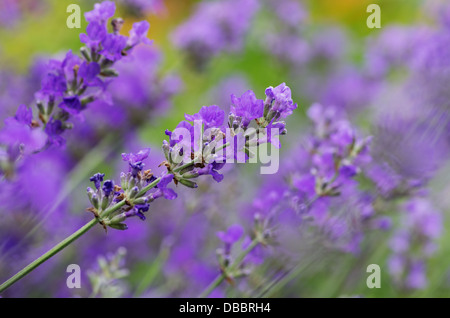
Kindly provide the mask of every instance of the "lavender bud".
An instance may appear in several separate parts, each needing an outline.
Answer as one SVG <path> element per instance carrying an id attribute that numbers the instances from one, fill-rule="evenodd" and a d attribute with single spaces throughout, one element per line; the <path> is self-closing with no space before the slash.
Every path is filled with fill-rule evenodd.
<path id="1" fill-rule="evenodd" d="M 101 75 L 105 77 L 117 77 L 119 74 L 116 70 L 112 69 L 104 69 L 106 70 L 102 70 L 100 74 Z"/>
<path id="2" fill-rule="evenodd" d="M 136 186 L 136 178 L 131 178 L 128 183 L 128 189 L 132 188 Z"/>
<path id="3" fill-rule="evenodd" d="M 81 101 L 81 105 L 86 105 L 93 102 L 95 99 L 95 97 L 93 96 L 90 96 L 86 97 L 82 99 L 81 99 L 80 103 Z"/>
<path id="4" fill-rule="evenodd" d="M 235 122 L 235 115 L 232 113 L 230 113 L 228 119 L 228 123 L 229 127 L 232 127 L 233 125 L 234 120 Z"/>
<path id="5" fill-rule="evenodd" d="M 123 26 L 124 22 L 125 21 L 121 18 L 115 18 L 111 20 L 111 24 L 113 29 L 113 31 L 115 34 L 119 34 L 120 31 Z"/>
<path id="6" fill-rule="evenodd" d="M 190 172 L 189 172 L 182 174 L 182 177 L 185 179 L 189 179 L 196 178 L 200 175 L 199 174 L 198 172 L 192 172 L 194 171 Z"/>
<path id="7" fill-rule="evenodd" d="M 149 198 L 147 197 L 141 197 L 139 198 L 138 198 L 133 201 L 134 203 L 134 204 L 138 205 L 139 204 L 144 204 L 149 202 Z"/>
<path id="8" fill-rule="evenodd" d="M 87 194 L 90 201 L 92 200 L 92 196 L 96 193 L 95 192 L 91 187 L 88 187 L 87 190 Z"/>
<path id="9" fill-rule="evenodd" d="M 97 194 L 95 192 L 90 199 L 90 201 L 94 208 L 98 210 L 99 208 L 99 199 Z"/>
<path id="10" fill-rule="evenodd" d="M 236 120 L 234 120 L 232 124 L 233 129 L 238 129 L 239 127 L 240 121 Z"/>
<path id="11" fill-rule="evenodd" d="M 43 104 L 41 102 L 37 102 L 36 105 L 38 109 L 41 114 L 45 114 L 45 112 Z"/>
<path id="12" fill-rule="evenodd" d="M 272 99 L 271 101 L 271 98 L 269 102 L 269 98 L 266 98 L 265 104 L 264 106 L 264 110 L 263 117 L 266 118 L 267 118 L 267 116 L 271 107 Z"/>
<path id="13" fill-rule="evenodd" d="M 87 48 L 86 47 L 82 47 L 80 50 L 81 54 L 82 54 L 86 61 L 90 62 L 91 60 L 90 54 Z"/>
<path id="14" fill-rule="evenodd" d="M 181 182 L 180 183 L 188 187 L 193 188 L 197 188 L 198 186 L 195 182 L 185 179 L 181 179 L 177 181 Z"/>
<path id="15" fill-rule="evenodd" d="M 129 184 L 128 182 L 128 178 L 126 174 L 122 172 L 120 176 L 121 180 L 121 186 L 123 190 L 129 189 L 128 188 Z"/>
<path id="16" fill-rule="evenodd" d="M 169 143 L 165 140 L 163 141 L 163 145 L 162 147 L 166 160 L 169 161 L 169 155 L 170 147 Z"/>
<path id="17" fill-rule="evenodd" d="M 131 190 L 129 194 L 129 198 L 132 199 L 136 197 L 139 192 L 139 188 L 136 186 L 134 186 Z"/>
<path id="18" fill-rule="evenodd" d="M 123 223 L 119 223 L 117 224 L 109 224 L 110 227 L 118 230 L 127 230 L 128 228 L 129 227 L 125 224 Z"/>
<path id="19" fill-rule="evenodd" d="M 117 225 L 117 224 L 121 223 L 126 220 L 127 216 L 125 213 L 121 213 L 121 214 L 114 216 L 108 223 L 109 226 L 113 225 Z"/>
<path id="20" fill-rule="evenodd" d="M 105 210 L 108 206 L 110 202 L 110 200 L 108 196 L 104 196 L 102 197 L 101 208 L 103 210 Z"/>

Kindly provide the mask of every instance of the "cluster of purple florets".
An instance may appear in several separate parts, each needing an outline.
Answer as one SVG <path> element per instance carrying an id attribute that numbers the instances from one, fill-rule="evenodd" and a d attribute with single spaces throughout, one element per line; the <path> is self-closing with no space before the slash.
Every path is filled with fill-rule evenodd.
<path id="1" fill-rule="evenodd" d="M 13 162 L 21 155 L 37 152 L 51 146 L 61 146 L 65 144 L 65 140 L 62 135 L 66 130 L 71 128 L 77 120 L 83 120 L 83 112 L 89 104 L 96 100 L 111 100 L 107 88 L 113 77 L 117 76 L 117 72 L 113 69 L 115 63 L 130 53 L 133 48 L 141 43 L 147 44 L 151 42 L 146 37 L 150 24 L 146 21 L 138 22 L 134 24 L 128 37 L 119 34 L 123 21 L 119 18 L 111 20 L 111 32 L 108 31 L 108 23 L 115 13 L 115 2 L 106 1 L 95 5 L 94 10 L 86 13 L 85 18 L 89 23 L 85 34 L 80 34 L 80 39 L 86 46 L 81 49 L 81 55 L 79 56 L 69 51 L 62 60 L 50 60 L 46 66 L 41 83 L 41 88 L 35 95 L 35 100 L 37 111 L 34 117 L 31 108 L 24 105 L 20 106 L 15 116 L 7 119 L 3 128 L 0 132 L 0 143 L 6 150 L 9 162 Z"/>
<path id="2" fill-rule="evenodd" d="M 248 143 L 244 142 L 236 143 L 233 150 L 229 152 L 230 141 L 249 129 L 252 122 L 256 128 L 255 144 L 272 143 L 279 148 L 279 141 L 275 142 L 272 135 L 281 135 L 286 134 L 286 124 L 281 120 L 292 114 L 297 105 L 292 100 L 290 88 L 283 83 L 274 88 L 270 87 L 266 89 L 266 100 L 259 100 L 252 91 L 247 91 L 239 99 L 232 94 L 230 110 L 227 121 L 225 121 L 225 111 L 215 105 L 202 107 L 199 112 L 193 115 L 185 115 L 186 121 L 179 122 L 177 129 L 183 128 L 190 134 L 190 138 L 165 130 L 170 139 L 162 144 L 166 159 L 162 164 L 168 169 L 159 176 L 155 176 L 150 169 L 144 170 L 145 165 L 144 161 L 149 155 L 151 149 L 147 148 L 136 153 L 123 154 L 122 159 L 129 164 L 129 171 L 121 174 L 121 186 L 114 186 L 113 180 L 106 180 L 101 187 L 104 175 L 98 173 L 89 180 L 94 182 L 96 190 L 88 188 L 88 194 L 93 207 L 93 211 L 103 224 L 118 229 L 128 228 L 123 222 L 126 218 L 137 216 L 144 220 L 144 213 L 149 210 L 151 202 L 161 197 L 171 200 L 175 199 L 177 195 L 174 190 L 167 186 L 172 182 L 192 188 L 197 188 L 197 183 L 193 180 L 203 175 L 211 175 L 215 181 L 221 182 L 224 176 L 218 172 L 224 167 L 227 158 L 234 158 L 237 153 L 248 154 Z M 200 140 L 196 140 L 195 135 L 196 127 L 205 132 Z M 123 201 L 124 205 L 110 214 L 108 210 Z M 275 130 L 269 137 L 264 131 L 267 127 Z M 225 154 L 218 155 L 218 148 L 225 149 Z M 211 131 L 208 135 L 205 130 Z M 185 149 L 190 149 L 187 154 Z M 151 192 L 153 188 L 157 189 Z"/>

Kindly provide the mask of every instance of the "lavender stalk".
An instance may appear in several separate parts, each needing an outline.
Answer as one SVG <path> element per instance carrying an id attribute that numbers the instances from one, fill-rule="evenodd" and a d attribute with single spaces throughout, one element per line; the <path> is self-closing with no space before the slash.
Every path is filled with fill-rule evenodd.
<path id="1" fill-rule="evenodd" d="M 256 237 L 245 250 L 241 252 L 241 253 L 236 259 L 233 263 L 228 270 L 224 271 L 218 276 L 217 277 L 199 296 L 199 298 L 205 298 L 209 296 L 214 289 L 218 287 L 223 281 L 227 279 L 228 275 L 228 273 L 232 273 L 232 272 L 237 270 L 244 260 L 247 255 L 259 244 L 260 244 L 260 240 Z"/>
<path id="2" fill-rule="evenodd" d="M 179 134 L 179 129 L 173 132 L 165 131 L 171 141 L 163 143 L 163 150 L 167 160 L 161 164 L 167 168 L 167 172 L 158 177 L 154 176 L 151 170 L 144 170 L 144 161 L 150 153 L 149 147 L 136 153 L 122 154 L 122 159 L 129 163 L 129 171 L 121 174 L 120 187 L 112 180 L 104 180 L 104 174 L 98 173 L 91 177 L 90 181 L 94 183 L 94 188 L 87 187 L 87 193 L 92 206 L 88 210 L 96 217 L 80 229 L 41 256 L 0 286 L 0 292 L 5 290 L 83 235 L 96 224 L 100 223 L 107 232 L 108 227 L 119 230 L 127 230 L 128 226 L 123 222 L 131 217 L 137 216 L 142 220 L 146 219 L 144 213 L 149 211 L 151 202 L 162 197 L 169 200 L 177 199 L 177 194 L 167 186 L 172 182 L 194 188 L 198 185 L 192 180 L 202 175 L 211 175 L 218 183 L 224 178 L 218 171 L 225 165 L 224 160 L 248 153 L 247 143 L 244 141 L 233 146 L 231 153 L 222 154 L 218 152 L 230 146 L 229 138 L 233 139 L 248 130 L 251 122 L 255 122 L 258 128 L 272 128 L 270 134 L 258 133 L 253 139 L 254 144 L 273 143 L 280 145 L 273 139 L 277 135 L 286 134 L 285 123 L 278 120 L 290 116 L 297 105 L 292 102 L 290 89 L 284 83 L 275 88 L 269 87 L 266 91 L 266 101 L 258 100 L 252 91 L 248 91 L 240 99 L 232 95 L 232 105 L 228 120 L 229 130 L 224 127 L 225 112 L 216 105 L 202 107 L 199 113 L 185 116 L 187 120 L 194 121 L 194 126 L 185 121 L 181 122 L 177 128 L 183 128 L 188 137 Z M 265 243 L 265 232 L 257 230 L 255 239 L 236 260 L 235 264 L 230 269 L 235 272 L 246 256 L 259 243 Z M 201 138 L 196 138 L 196 130 L 201 123 Z M 220 284 L 223 279 L 219 277 L 210 287 L 214 289 L 215 284 Z M 210 134 L 203 135 L 203 129 L 210 130 Z M 185 149 L 194 150 L 184 153 Z M 193 139 L 189 133 L 193 132 Z M 155 188 L 154 192 L 148 193 Z"/>

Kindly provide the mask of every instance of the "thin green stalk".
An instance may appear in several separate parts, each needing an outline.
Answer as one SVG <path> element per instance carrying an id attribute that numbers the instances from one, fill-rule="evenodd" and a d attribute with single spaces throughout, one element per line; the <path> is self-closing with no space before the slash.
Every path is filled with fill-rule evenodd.
<path id="1" fill-rule="evenodd" d="M 16 274 L 1 285 L 0 286 L 0 294 L 21 279 L 45 262 L 52 257 L 68 246 L 91 229 L 98 222 L 97 218 L 90 221 L 77 231 L 62 241 L 28 265 Z M 257 241 L 253 241 L 249 247 L 237 258 L 234 264 L 237 268 L 244 258 L 258 243 Z M 116 211 L 126 204 L 126 200 L 123 200 L 101 213 L 104 217 Z M 162 178 L 158 178 L 144 188 L 138 193 L 138 197 L 143 195 L 158 184 Z M 222 278 L 217 278 L 211 285 L 212 289 L 210 291 L 206 290 L 202 295 L 205 297 L 217 286 L 222 282 L 225 277 L 222 274 Z M 175 169 L 174 172 L 180 171 L 184 168 L 194 164 L 194 160 L 188 163 Z M 220 150 L 228 146 L 229 142 L 216 149 Z M 233 270 L 234 266 L 232 266 Z"/>
<path id="2" fill-rule="evenodd" d="M 193 160 L 181 166 L 174 169 L 173 172 L 178 172 L 184 169 L 193 165 L 194 165 L 194 161 Z"/>
<path id="3" fill-rule="evenodd" d="M 46 261 L 69 245 L 77 239 L 84 234 L 95 225 L 98 223 L 97 219 L 93 219 L 77 231 L 62 241 L 47 252 L 28 265 L 16 274 L 1 285 L 0 286 L 0 293 L 4 291 L 12 285 L 24 277 Z"/>
<path id="4" fill-rule="evenodd" d="M 153 188 L 161 181 L 161 177 L 159 177 L 151 183 L 146 186 L 147 187 L 142 188 L 140 192 L 135 196 L 138 197 L 139 197 L 143 195 L 149 191 L 149 190 Z"/>
<path id="5" fill-rule="evenodd" d="M 286 274 L 279 279 L 277 279 L 264 289 L 256 298 L 261 298 L 265 297 L 268 298 L 273 296 L 273 295 L 298 276 L 307 268 L 319 260 L 322 254 L 318 254 L 315 256 L 305 264 L 299 264 L 295 266 L 286 272 Z"/>
<path id="6" fill-rule="evenodd" d="M 230 145 L 230 142 L 229 142 L 225 143 L 225 144 L 221 146 L 214 150 L 216 151 L 216 152 L 221 150 L 225 148 Z"/>
<path id="7" fill-rule="evenodd" d="M 216 278 L 202 293 L 199 297 L 200 298 L 204 298 L 208 297 L 210 293 L 222 283 L 225 279 L 225 275 L 222 274 L 217 277 Z"/>
<path id="8" fill-rule="evenodd" d="M 238 256 L 230 267 L 229 271 L 232 272 L 238 268 L 241 264 L 246 256 L 259 244 L 259 239 L 255 238 L 247 248 Z M 226 277 L 226 273 L 224 272 L 218 276 L 200 295 L 199 298 L 205 298 L 216 288 L 224 281 Z"/>
<path id="9" fill-rule="evenodd" d="M 1 285 L 0 286 L 0 293 L 1 293 L 31 272 L 39 266 L 68 246 L 88 231 L 99 222 L 97 219 L 93 219 L 86 224 L 74 233 L 59 243 L 51 249 L 35 260 L 20 271 Z M 118 203 L 105 211 L 106 212 L 111 213 L 121 208 L 126 203 L 124 199 Z"/>
<path id="10" fill-rule="evenodd" d="M 163 246 L 155 260 L 151 263 L 136 289 L 135 294 L 134 292 L 134 297 L 138 297 L 142 295 L 157 277 L 167 260 L 170 254 L 170 250 L 168 246 Z"/>

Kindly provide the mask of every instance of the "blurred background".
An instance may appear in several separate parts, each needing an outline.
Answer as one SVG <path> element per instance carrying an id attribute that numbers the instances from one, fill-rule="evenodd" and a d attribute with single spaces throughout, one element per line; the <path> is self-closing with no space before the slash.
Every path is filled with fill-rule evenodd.
<path id="1" fill-rule="evenodd" d="M 99 226 L 8 290 L 3 297 L 197 297 L 219 273 L 222 242 L 216 234 L 238 224 L 245 230 L 230 255 L 239 255 L 252 231 L 255 215 L 272 215 L 272 210 L 283 211 L 273 226 L 275 245 L 257 248 L 234 283 L 224 282 L 210 294 L 214 297 L 448 297 L 450 293 L 450 257 L 448 161 L 449 134 L 450 24 L 450 6 L 444 0 L 282 0 L 210 0 L 118 0 L 116 15 L 126 20 L 121 33 L 127 34 L 133 23 L 144 19 L 150 22 L 149 38 L 154 41 L 152 45 L 138 47 L 134 55 L 118 64 L 119 77 L 109 87 L 114 103 L 113 107 L 96 101 L 85 113 L 85 121 L 76 122 L 74 129 L 66 134 L 67 144 L 64 150 L 50 150 L 25 163 L 12 181 L 0 183 L 0 282 L 4 280 L 90 219 L 85 210 L 89 205 L 85 192 L 90 177 L 99 170 L 116 179 L 126 167 L 119 154 L 152 147 L 148 166 L 156 171 L 163 158 L 161 147 L 166 129 L 173 130 L 186 114 L 194 114 L 204 105 L 219 105 L 228 113 L 231 93 L 239 96 L 249 89 L 263 100 L 265 88 L 285 82 L 292 89 L 292 97 L 299 107 L 288 120 L 288 134 L 282 138 L 280 172 L 275 176 L 260 176 L 258 165 L 236 165 L 224 168 L 224 182 L 203 181 L 196 190 L 177 187 L 178 200 L 156 202 L 147 221 L 131 220 L 128 231 L 104 231 Z M 78 53 L 81 46 L 79 34 L 84 32 L 87 24 L 83 17 L 80 29 L 66 27 L 67 5 L 78 3 L 83 13 L 92 10 L 95 1 L 3 0 L 0 4 L 0 120 L 13 115 L 20 104 L 33 105 L 34 93 L 39 89 L 43 68 L 49 59 L 62 59 L 68 50 Z M 310 143 L 325 138 L 317 131 L 338 119 L 346 123 L 360 137 L 372 136 L 370 163 L 361 163 L 361 172 L 319 211 L 327 216 L 319 220 L 314 209 L 304 212 L 303 181 L 320 164 L 309 158 Z M 82 271 L 82 289 L 68 289 L 66 268 L 69 264 L 80 264 Z M 369 289 L 366 284 L 368 264 L 378 264 L 381 269 L 381 288 Z M 369 29 L 367 6 L 373 2 L 381 7 L 381 29 Z"/>

